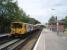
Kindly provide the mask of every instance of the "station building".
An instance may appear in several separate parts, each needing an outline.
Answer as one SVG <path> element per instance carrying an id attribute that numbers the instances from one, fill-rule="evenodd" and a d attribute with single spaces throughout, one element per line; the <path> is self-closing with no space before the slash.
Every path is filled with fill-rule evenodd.
<path id="1" fill-rule="evenodd" d="M 48 28 L 53 31 L 57 31 L 57 22 L 55 23 L 50 23 L 48 24 Z M 63 32 L 64 30 L 64 22 L 62 21 L 58 21 L 58 31 Z"/>

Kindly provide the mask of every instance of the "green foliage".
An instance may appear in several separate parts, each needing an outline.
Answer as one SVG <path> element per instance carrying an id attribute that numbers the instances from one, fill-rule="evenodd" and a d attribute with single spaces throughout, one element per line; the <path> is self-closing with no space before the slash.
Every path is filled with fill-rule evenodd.
<path id="1" fill-rule="evenodd" d="M 60 20 L 64 22 L 64 27 L 67 28 L 67 17 L 66 15 L 64 19 L 62 19 Z"/>
<path id="2" fill-rule="evenodd" d="M 67 28 L 67 15 L 64 20 L 64 27 Z"/>
<path id="3" fill-rule="evenodd" d="M 48 23 L 52 24 L 50 23 L 56 23 L 57 21 L 56 17 L 52 16 L 49 20 Z"/>
<path id="4" fill-rule="evenodd" d="M 8 29 L 10 32 L 9 28 L 11 27 L 9 27 L 11 22 L 19 20 L 20 21 L 27 23 L 35 24 L 40 23 L 36 20 L 31 18 L 28 17 L 30 16 L 27 16 L 25 12 L 23 10 L 19 9 L 18 5 L 17 7 L 17 2 L 13 2 L 13 0 L 0 0 L 0 32 L 8 32 Z"/>
<path id="5" fill-rule="evenodd" d="M 29 18 L 29 22 L 28 23 L 32 24 L 36 24 L 41 23 L 33 18 Z"/>

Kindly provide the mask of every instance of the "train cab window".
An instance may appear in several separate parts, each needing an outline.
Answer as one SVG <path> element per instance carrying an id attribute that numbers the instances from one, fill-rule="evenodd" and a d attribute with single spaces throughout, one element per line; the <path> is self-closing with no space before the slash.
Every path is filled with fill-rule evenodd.
<path id="1" fill-rule="evenodd" d="M 22 24 L 20 23 L 12 23 L 12 28 L 22 28 Z"/>

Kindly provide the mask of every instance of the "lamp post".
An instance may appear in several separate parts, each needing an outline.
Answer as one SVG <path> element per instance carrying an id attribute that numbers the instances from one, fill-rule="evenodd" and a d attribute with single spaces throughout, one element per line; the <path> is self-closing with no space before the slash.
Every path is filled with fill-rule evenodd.
<path id="1" fill-rule="evenodd" d="M 57 31 L 57 35 L 59 32 L 59 26 L 58 28 L 59 24 L 57 17 L 56 15 L 56 19 Z"/>
<path id="2" fill-rule="evenodd" d="M 57 16 L 56 17 L 56 25 L 57 35 L 59 32 L 59 24 Z M 55 11 L 53 10 L 57 10 L 56 9 L 52 9 L 52 11 L 54 11 L 53 13 L 55 13 L 54 16 L 56 15 Z"/>

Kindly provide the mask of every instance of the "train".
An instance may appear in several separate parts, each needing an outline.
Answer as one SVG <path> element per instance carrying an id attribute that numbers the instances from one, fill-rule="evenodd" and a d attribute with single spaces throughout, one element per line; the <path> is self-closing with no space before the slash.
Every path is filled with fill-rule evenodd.
<path id="1" fill-rule="evenodd" d="M 35 25 L 26 23 L 20 22 L 12 22 L 10 28 L 11 26 L 11 35 L 14 36 L 19 36 L 29 34 L 28 32 L 30 32 L 40 29 L 40 26 L 42 25 Z"/>

